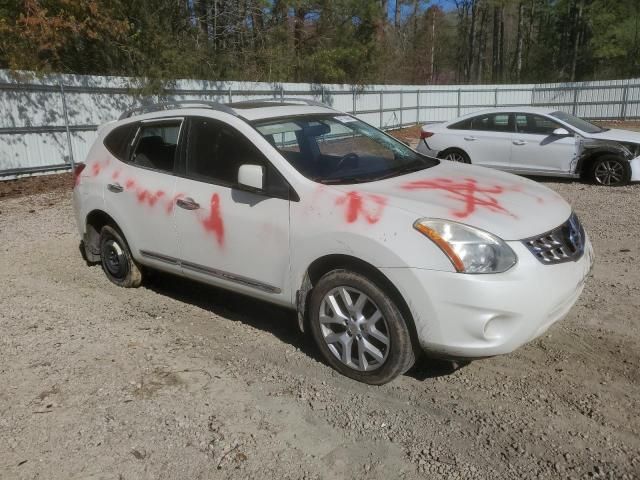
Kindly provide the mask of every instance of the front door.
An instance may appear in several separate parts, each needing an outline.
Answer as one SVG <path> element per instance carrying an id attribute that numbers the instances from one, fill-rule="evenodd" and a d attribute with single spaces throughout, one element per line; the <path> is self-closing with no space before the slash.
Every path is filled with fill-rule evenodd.
<path id="1" fill-rule="evenodd" d="M 290 293 L 287 288 L 289 275 L 289 213 L 288 186 L 272 165 L 247 138 L 227 123 L 209 118 L 190 118 L 189 138 L 184 176 L 177 181 L 175 200 L 175 223 L 178 235 L 179 255 L 184 275 L 256 296 L 286 303 L 290 301 Z M 238 185 L 238 169 L 243 163 L 263 166 L 265 186 L 263 191 L 252 191 Z"/>
<path id="2" fill-rule="evenodd" d="M 571 167 L 576 151 L 576 139 L 573 134 L 560 136 L 552 133 L 558 128 L 564 128 L 563 126 L 544 116 L 533 114 L 519 113 L 515 115 L 517 132 L 513 135 L 513 144 L 511 160 L 511 168 L 520 173 L 542 173 L 571 173 Z"/>

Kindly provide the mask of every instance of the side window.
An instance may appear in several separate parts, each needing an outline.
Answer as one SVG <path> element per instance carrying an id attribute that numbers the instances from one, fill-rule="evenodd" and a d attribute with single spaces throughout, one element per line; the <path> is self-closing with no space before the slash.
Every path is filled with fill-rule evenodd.
<path id="1" fill-rule="evenodd" d="M 507 113 L 503 114 L 488 114 L 472 118 L 472 129 L 476 130 L 502 132 L 512 132 L 513 128 L 511 124 L 511 115 Z"/>
<path id="2" fill-rule="evenodd" d="M 232 127 L 223 122 L 208 118 L 196 118 L 191 119 L 191 123 L 187 153 L 187 173 L 189 177 L 199 180 L 220 184 L 231 187 L 238 187 L 238 173 L 240 166 L 244 164 L 261 165 L 265 170 L 265 189 L 270 195 L 288 199 L 289 186 L 286 182 L 258 149 L 243 135 Z M 275 138 L 276 143 L 281 139 Z"/>
<path id="3" fill-rule="evenodd" d="M 168 172 L 173 172 L 181 123 L 180 121 L 172 121 L 170 122 L 162 122 L 155 124 L 143 124 L 140 129 L 134 151 L 131 157 L 131 163 L 141 167 Z"/>
<path id="4" fill-rule="evenodd" d="M 242 135 L 234 129 L 226 124 L 212 119 L 194 118 L 191 125 L 187 160 L 187 172 L 193 177 L 233 186 L 237 184 L 238 173 L 239 167 L 243 164 L 254 164 L 266 166 L 266 162 L 262 154 Z"/>
<path id="5" fill-rule="evenodd" d="M 463 130 L 467 130 L 471 129 L 472 123 L 472 119 L 467 119 L 462 121 L 461 121 L 447 127 L 449 129 Z"/>
<path id="6" fill-rule="evenodd" d="M 518 114 L 516 120 L 518 132 L 523 133 L 543 135 L 551 135 L 555 129 L 560 127 L 560 125 L 545 117 L 531 114 Z"/>
<path id="7" fill-rule="evenodd" d="M 125 162 L 127 162 L 130 145 L 133 137 L 138 127 L 138 123 L 132 123 L 130 124 L 123 125 L 114 129 L 105 137 L 103 142 L 108 151 L 119 160 Z"/>

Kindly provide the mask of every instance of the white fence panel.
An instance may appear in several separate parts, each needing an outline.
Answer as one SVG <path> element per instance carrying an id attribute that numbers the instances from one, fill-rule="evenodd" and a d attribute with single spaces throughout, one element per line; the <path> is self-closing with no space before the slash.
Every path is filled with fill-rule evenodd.
<path id="1" fill-rule="evenodd" d="M 511 85 L 453 85 L 449 86 L 371 85 L 367 86 L 302 84 L 288 83 L 276 84 L 253 82 L 227 82 L 188 80 L 176 80 L 166 87 L 161 95 L 144 95 L 143 85 L 135 78 L 62 75 L 39 77 L 27 72 L 0 71 L 0 178 L 39 171 L 69 168 L 74 161 L 83 161 L 95 136 L 96 126 L 118 118 L 122 112 L 134 106 L 161 101 L 193 99 L 224 102 L 273 98 L 305 98 L 324 102 L 339 110 L 354 113 L 368 123 L 383 128 L 397 128 L 418 123 L 444 121 L 488 107 L 543 106 L 561 110 L 591 119 L 640 119 L 640 79 L 572 83 Z"/>

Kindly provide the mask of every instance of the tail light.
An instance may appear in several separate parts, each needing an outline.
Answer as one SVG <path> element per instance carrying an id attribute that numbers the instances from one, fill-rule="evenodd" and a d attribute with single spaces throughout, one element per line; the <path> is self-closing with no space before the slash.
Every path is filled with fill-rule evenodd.
<path id="1" fill-rule="evenodd" d="M 74 189 L 80 182 L 80 176 L 86 165 L 85 163 L 77 163 L 74 165 L 73 174 L 73 183 Z"/>
<path id="2" fill-rule="evenodd" d="M 423 139 L 429 138 L 430 137 L 434 135 L 434 133 L 432 132 L 421 130 L 420 138 Z"/>

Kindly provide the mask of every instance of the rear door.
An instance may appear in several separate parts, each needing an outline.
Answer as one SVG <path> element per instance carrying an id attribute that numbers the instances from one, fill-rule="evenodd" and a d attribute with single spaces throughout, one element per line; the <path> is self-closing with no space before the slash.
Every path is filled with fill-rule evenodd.
<path id="1" fill-rule="evenodd" d="M 129 147 L 127 162 L 118 162 L 107 173 L 105 195 L 106 210 L 114 217 L 123 231 L 134 257 L 148 264 L 155 265 L 165 269 L 180 271 L 174 260 L 178 254 L 176 233 L 173 224 L 173 202 L 176 180 L 174 169 L 180 152 L 183 118 L 169 118 L 157 120 L 140 122 L 137 131 Z"/>
<path id="2" fill-rule="evenodd" d="M 515 113 L 516 132 L 513 137 L 513 144 L 511 160 L 511 166 L 514 171 L 525 173 L 570 173 L 572 162 L 576 154 L 576 138 L 574 134 L 566 135 L 554 135 L 553 131 L 558 128 L 567 128 L 545 116 L 526 113 Z"/>
<path id="3" fill-rule="evenodd" d="M 461 147 L 468 153 L 472 164 L 487 166 L 502 169 L 508 169 L 510 160 L 514 128 L 513 115 L 509 113 L 492 113 L 473 117 L 470 122 L 469 130 L 458 132 L 462 137 Z"/>
<path id="4" fill-rule="evenodd" d="M 289 273 L 289 186 L 268 160 L 248 138 L 226 122 L 210 118 L 194 117 L 189 120 L 189 137 L 184 170 L 176 185 L 175 207 L 175 221 L 179 242 L 179 256 L 184 274 L 192 278 L 252 295 L 286 303 L 290 303 L 290 293 L 287 288 Z M 260 191 L 248 189 L 238 184 L 238 169 L 243 163 L 263 166 L 265 188 Z"/>

